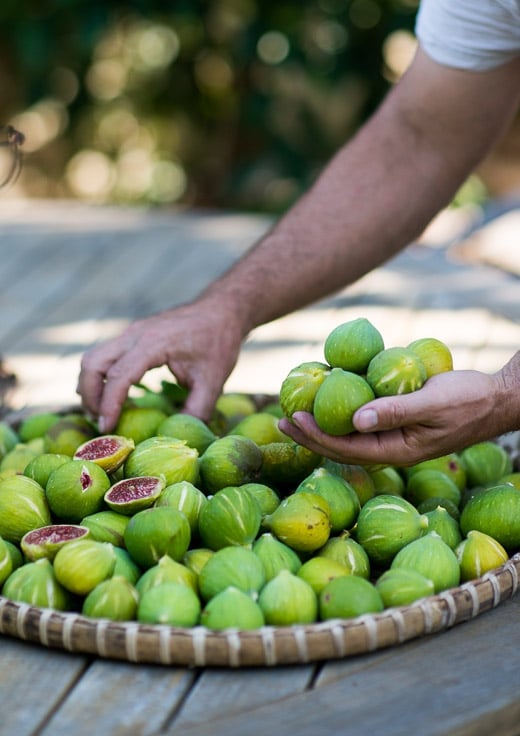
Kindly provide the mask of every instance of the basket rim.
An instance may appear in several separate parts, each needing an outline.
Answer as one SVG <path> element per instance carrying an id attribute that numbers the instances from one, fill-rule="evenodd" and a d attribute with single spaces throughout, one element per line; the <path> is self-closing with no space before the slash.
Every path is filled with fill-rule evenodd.
<path id="1" fill-rule="evenodd" d="M 246 630 L 233 628 L 217 631 L 201 626 L 185 628 L 134 621 L 122 622 L 87 617 L 83 614 L 33 606 L 0 596 L 0 634 L 76 653 L 92 654 L 105 658 L 166 665 L 203 666 L 269 666 L 307 663 L 329 659 L 341 659 L 397 645 L 419 637 L 438 633 L 491 610 L 517 592 L 520 578 L 520 552 L 515 554 L 499 567 L 478 578 L 404 606 L 388 608 L 379 613 L 362 615 L 347 619 L 333 619 L 305 625 L 277 626 L 266 625 L 258 629 Z"/>

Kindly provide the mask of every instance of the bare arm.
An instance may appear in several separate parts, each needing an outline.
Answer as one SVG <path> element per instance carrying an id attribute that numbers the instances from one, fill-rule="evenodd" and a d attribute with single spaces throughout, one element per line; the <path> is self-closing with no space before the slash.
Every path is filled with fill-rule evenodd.
<path id="1" fill-rule="evenodd" d="M 256 247 L 226 275 L 209 288 L 205 294 L 242 306 L 243 331 L 288 313 L 351 283 L 393 255 L 419 235 L 430 220 L 451 198 L 466 177 L 493 146 L 510 122 L 518 104 L 520 63 L 485 73 L 473 73 L 441 67 L 419 51 L 409 71 L 390 93 L 378 111 L 351 141 L 340 150 L 313 187 Z"/>
<path id="2" fill-rule="evenodd" d="M 87 352 L 83 359 L 78 388 L 88 411 L 103 418 L 99 427 L 105 432 L 114 426 L 129 387 L 153 367 L 167 364 L 180 382 L 191 389 L 185 410 L 208 419 L 216 399 L 235 364 L 242 342 L 252 328 L 288 313 L 333 292 L 355 280 L 390 257 L 417 236 L 499 138 L 515 112 L 518 103 L 520 60 L 486 73 L 463 72 L 439 66 L 419 51 L 408 72 L 358 134 L 338 152 L 314 185 L 257 245 L 225 274 L 206 289 L 195 302 L 132 324 L 122 335 Z"/>

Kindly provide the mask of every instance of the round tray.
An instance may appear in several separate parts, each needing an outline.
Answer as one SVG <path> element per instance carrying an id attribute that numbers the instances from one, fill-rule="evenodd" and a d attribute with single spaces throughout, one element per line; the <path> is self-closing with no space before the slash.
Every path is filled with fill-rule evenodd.
<path id="1" fill-rule="evenodd" d="M 265 626 L 255 630 L 230 629 L 223 631 L 215 631 L 199 626 L 189 629 L 177 627 L 89 618 L 81 614 L 37 607 L 0 597 L 0 634 L 38 643 L 46 647 L 140 663 L 152 663 L 165 665 L 242 667 L 284 665 L 349 657 L 401 644 L 409 640 L 443 631 L 492 609 L 515 594 L 519 585 L 520 551 L 498 568 L 481 577 L 435 595 L 421 599 L 407 606 L 389 608 L 378 614 L 367 614 L 349 619 L 336 619 L 307 625 Z M 497 439 L 511 454 L 514 465 L 518 467 L 520 460 L 520 431 Z M 20 418 L 18 414 L 10 418 L 14 426 Z"/>
<path id="2" fill-rule="evenodd" d="M 14 602 L 0 596 L 0 633 L 56 648 L 134 662 L 168 665 L 244 667 L 282 665 L 348 657 L 400 644 L 411 639 L 445 630 L 494 608 L 515 593 L 518 587 L 520 564 L 520 553 L 510 558 L 504 565 L 478 579 L 403 607 L 389 608 L 379 614 L 365 615 L 350 619 L 337 619 L 309 625 L 280 627 L 267 626 L 251 631 L 233 629 L 217 632 L 199 626 L 191 629 L 89 618 L 76 613 L 64 613 Z"/>

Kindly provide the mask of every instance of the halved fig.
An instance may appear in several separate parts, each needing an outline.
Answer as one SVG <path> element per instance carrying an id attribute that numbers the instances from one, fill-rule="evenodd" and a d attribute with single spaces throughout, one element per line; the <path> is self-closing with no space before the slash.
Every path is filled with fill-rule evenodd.
<path id="1" fill-rule="evenodd" d="M 121 480 L 113 484 L 107 491 L 104 496 L 105 503 L 114 511 L 127 515 L 132 515 L 138 511 L 151 507 L 158 498 L 165 486 L 165 481 L 163 477 L 155 476 L 141 476 Z"/>
<path id="2" fill-rule="evenodd" d="M 72 540 L 83 539 L 90 535 L 90 530 L 85 526 L 74 524 L 50 524 L 27 532 L 21 539 L 20 546 L 24 554 L 28 560 L 33 561 L 43 558 L 46 558 L 52 561 L 60 548 Z"/>
<path id="3" fill-rule="evenodd" d="M 133 439 L 118 435 L 102 435 L 86 441 L 77 448 L 74 454 L 74 459 L 89 460 L 97 464 L 104 469 L 107 473 L 111 473 L 115 471 L 124 463 L 126 459 L 135 447 Z"/>

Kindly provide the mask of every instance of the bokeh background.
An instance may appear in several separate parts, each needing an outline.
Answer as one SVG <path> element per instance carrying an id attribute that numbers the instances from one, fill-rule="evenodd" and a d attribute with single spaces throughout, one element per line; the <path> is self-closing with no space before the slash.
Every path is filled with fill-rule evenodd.
<path id="1" fill-rule="evenodd" d="M 413 32 L 418 0 L 175 0 L 136 0 L 124 3 L 95 0 L 2 0 L 0 7 L 0 123 L 10 123 L 25 133 L 23 170 L 9 197 L 75 198 L 92 202 L 219 208 L 275 213 L 285 210 L 311 182 L 335 150 L 356 131 L 407 67 L 416 47 Z M 483 199 L 494 188 L 506 187 L 503 175 L 500 184 L 488 173 L 471 177 L 455 202 Z"/>

